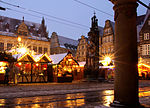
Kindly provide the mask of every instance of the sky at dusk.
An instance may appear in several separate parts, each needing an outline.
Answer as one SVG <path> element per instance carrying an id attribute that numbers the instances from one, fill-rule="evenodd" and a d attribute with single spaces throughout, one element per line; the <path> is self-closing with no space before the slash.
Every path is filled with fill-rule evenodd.
<path id="1" fill-rule="evenodd" d="M 91 17 L 93 16 L 94 10 L 98 19 L 98 24 L 103 27 L 106 20 L 108 19 L 112 21 L 114 21 L 114 16 L 113 18 L 114 12 L 112 8 L 113 8 L 113 4 L 107 0 L 77 0 L 82 2 L 95 8 L 97 9 L 95 9 L 91 8 L 80 3 L 75 0 L 0 0 L 14 5 L 20 6 L 22 8 L 19 8 L 0 2 L 0 6 L 11 9 L 12 10 L 0 11 L 0 15 L 18 19 L 22 20 L 23 15 L 25 19 L 25 20 L 37 23 L 41 23 L 42 17 L 44 17 L 46 22 L 46 26 L 47 26 L 49 32 L 49 36 L 51 36 L 52 32 L 56 32 L 59 35 L 74 39 L 78 39 L 82 35 L 86 36 L 89 31 L 91 24 Z M 139 4 L 137 11 L 138 15 L 140 15 L 145 14 L 147 9 Z M 143 2 L 148 5 L 150 2 L 150 0 L 140 0 Z M 40 11 L 40 14 L 36 13 Z M 103 12 L 107 13 L 109 14 L 103 14 L 105 13 Z M 37 11 L 35 12 L 32 11 Z M 104 11 L 102 12 L 99 11 Z"/>

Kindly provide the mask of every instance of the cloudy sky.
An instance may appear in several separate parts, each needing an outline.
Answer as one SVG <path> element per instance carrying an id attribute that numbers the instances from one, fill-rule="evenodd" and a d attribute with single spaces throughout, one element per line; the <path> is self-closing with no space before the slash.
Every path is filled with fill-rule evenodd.
<path id="1" fill-rule="evenodd" d="M 91 18 L 95 10 L 96 14 L 96 15 L 98 19 L 98 24 L 103 27 L 105 22 L 105 20 L 110 19 L 108 20 L 114 21 L 113 18 L 114 13 L 112 7 L 113 9 L 113 4 L 107 0 L 0 0 L 0 6 L 7 8 L 10 8 L 5 11 L 0 11 L 0 15 L 14 18 L 19 19 L 21 20 L 24 15 L 25 20 L 30 21 L 37 23 L 41 23 L 42 17 L 44 17 L 46 21 L 46 23 L 49 33 L 50 37 L 52 32 L 57 32 L 57 34 L 63 36 L 68 37 L 74 39 L 78 39 L 82 35 L 83 35 L 87 36 L 91 23 Z M 140 15 L 145 14 L 147 9 L 139 4 L 139 6 L 137 10 L 138 15 Z M 148 5 L 150 2 L 150 0 L 140 0 L 143 2 Z M 19 6 L 20 8 L 16 7 Z"/>

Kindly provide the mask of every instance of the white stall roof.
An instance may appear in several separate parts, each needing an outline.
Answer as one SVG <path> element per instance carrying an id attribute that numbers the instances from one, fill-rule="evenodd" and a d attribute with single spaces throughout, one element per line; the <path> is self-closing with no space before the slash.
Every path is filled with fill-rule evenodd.
<path id="1" fill-rule="evenodd" d="M 58 64 L 67 54 L 68 53 L 63 53 L 61 54 L 56 54 L 48 56 L 51 58 L 53 64 Z"/>

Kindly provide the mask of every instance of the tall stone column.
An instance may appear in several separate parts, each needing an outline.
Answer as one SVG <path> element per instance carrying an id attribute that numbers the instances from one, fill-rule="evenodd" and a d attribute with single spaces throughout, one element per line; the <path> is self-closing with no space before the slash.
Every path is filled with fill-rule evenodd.
<path id="1" fill-rule="evenodd" d="M 139 106 L 138 89 L 138 71 L 137 66 L 138 62 L 137 47 L 137 40 L 136 21 L 136 15 L 137 17 L 136 9 L 138 5 L 136 2 L 136 0 L 111 0 L 114 4 L 115 5 L 113 9 L 114 9 L 115 13 L 114 20 L 115 18 L 115 73 L 114 92 L 114 102 L 110 105 L 115 106 L 121 106 L 119 105 L 126 106 L 132 106 L 133 108 Z"/>

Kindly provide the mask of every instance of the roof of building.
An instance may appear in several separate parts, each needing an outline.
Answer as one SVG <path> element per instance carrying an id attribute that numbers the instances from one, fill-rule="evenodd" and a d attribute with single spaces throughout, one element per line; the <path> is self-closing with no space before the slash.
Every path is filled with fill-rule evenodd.
<path id="1" fill-rule="evenodd" d="M 147 19 L 150 14 L 150 10 L 148 8 L 146 14 L 142 15 L 137 17 L 137 23 L 136 21 L 137 27 L 137 42 L 141 41 L 140 40 L 140 38 L 139 34 L 145 23 Z M 149 5 L 150 7 L 150 4 Z"/>
<path id="2" fill-rule="evenodd" d="M 144 19 L 144 23 L 143 24 L 145 23 L 147 19 L 150 14 L 150 9 L 147 9 L 146 15 Z M 150 8 L 150 4 L 149 2 L 149 6 Z"/>
<path id="3" fill-rule="evenodd" d="M 61 54 L 56 54 L 48 56 L 51 58 L 53 64 L 58 64 L 67 54 L 68 53 L 63 53 Z"/>
<path id="4" fill-rule="evenodd" d="M 4 25 L 8 23 L 9 25 L 9 27 L 11 32 L 15 32 L 15 29 L 21 24 L 22 20 L 11 18 L 3 16 L 0 16 L 0 21 L 2 25 Z M 35 30 L 38 30 L 41 24 L 36 23 L 28 21 L 24 21 L 25 24 L 29 27 L 34 26 Z M 0 30 L 2 30 L 3 31 L 1 27 Z"/>
<path id="5" fill-rule="evenodd" d="M 99 29 L 100 36 L 103 36 L 103 30 L 104 28 L 100 26 L 98 26 L 98 31 Z"/>
<path id="6" fill-rule="evenodd" d="M 143 24 L 144 20 L 146 15 L 145 14 L 143 15 L 137 16 L 136 24 L 137 26 Z"/>
<path id="7" fill-rule="evenodd" d="M 147 15 L 140 15 L 142 16 L 137 16 L 137 22 L 136 20 L 137 30 L 137 42 L 141 41 L 140 40 L 139 37 L 139 33 L 141 30 L 143 26 L 145 17 Z"/>
<path id="8" fill-rule="evenodd" d="M 17 35 L 16 36 L 16 31 L 19 26 L 22 22 L 22 20 L 11 18 L 3 16 L 0 16 L 0 34 L 6 36 L 11 36 L 16 37 Z M 28 29 L 30 33 L 30 37 L 27 38 L 31 39 L 40 40 L 47 41 L 49 40 L 45 37 L 41 37 L 40 34 L 38 34 L 39 29 L 41 25 L 41 24 L 36 23 L 28 21 L 24 21 L 24 22 L 28 28 Z M 9 30 L 6 30 L 5 28 L 8 23 L 9 27 Z"/>
<path id="9" fill-rule="evenodd" d="M 79 66 L 84 66 L 86 63 L 86 61 L 81 61 L 83 62 L 78 62 L 79 64 Z"/>
<path id="10" fill-rule="evenodd" d="M 66 46 L 64 45 L 65 43 L 70 44 L 76 46 L 78 45 L 78 40 L 70 39 L 72 38 L 67 38 L 62 36 L 58 36 L 58 38 L 60 46 Z"/>
<path id="11" fill-rule="evenodd" d="M 110 21 L 111 25 L 113 29 L 113 33 L 115 30 L 115 22 Z"/>

